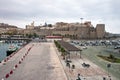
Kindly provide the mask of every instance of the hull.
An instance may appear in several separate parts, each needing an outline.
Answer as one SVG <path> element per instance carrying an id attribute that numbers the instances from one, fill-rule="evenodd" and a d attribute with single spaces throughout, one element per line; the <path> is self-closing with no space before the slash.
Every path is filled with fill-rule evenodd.
<path id="1" fill-rule="evenodd" d="M 10 55 L 18 49 L 15 45 L 10 45 L 7 51 L 6 52 L 6 56 L 9 56 Z"/>
<path id="2" fill-rule="evenodd" d="M 8 49 L 6 52 L 8 57 L 10 55 L 14 52 L 16 51 L 8 51 Z"/>

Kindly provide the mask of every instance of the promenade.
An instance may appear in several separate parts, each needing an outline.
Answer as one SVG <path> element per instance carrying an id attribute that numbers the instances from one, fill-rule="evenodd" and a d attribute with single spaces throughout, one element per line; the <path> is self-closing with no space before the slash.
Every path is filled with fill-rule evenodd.
<path id="1" fill-rule="evenodd" d="M 103 77 L 107 78 L 105 80 L 109 80 L 111 79 L 112 80 L 118 80 L 112 76 L 108 77 L 108 72 L 107 72 L 98 66 L 94 63 L 87 59 L 86 57 L 82 56 L 81 60 L 78 53 L 78 55 L 71 54 L 71 60 L 72 62 L 70 64 L 70 68 L 67 66 L 65 60 L 64 61 L 60 53 L 55 46 L 54 43 L 46 42 L 41 42 L 39 43 L 30 43 L 24 47 L 19 50 L 18 52 L 11 55 L 5 59 L 0 63 L 0 80 L 75 80 L 78 78 L 78 74 L 80 74 L 80 76 L 81 80 L 104 80 L 104 79 L 103 78 Z M 82 64 L 85 63 L 86 63 L 90 65 L 90 67 L 83 67 Z M 75 65 L 75 69 L 72 69 L 71 65 Z"/>
<path id="2" fill-rule="evenodd" d="M 53 43 L 46 43 L 42 42 L 44 43 L 30 43 L 20 50 L 15 54 L 10 56 L 4 60 L 0 64 L 0 80 L 67 80 L 67 78 L 62 65 L 60 62 L 60 61 L 57 55 L 55 50 L 54 45 Z"/>
<path id="3" fill-rule="evenodd" d="M 71 58 L 70 61 L 71 59 L 70 66 L 71 67 L 67 66 L 66 62 L 61 55 L 61 52 L 58 51 L 56 47 L 56 52 L 58 55 L 61 62 L 63 66 L 65 71 L 68 78 L 68 80 L 74 80 L 78 79 L 78 74 L 80 74 L 80 76 L 79 76 L 81 80 L 120 80 L 116 78 L 112 75 L 103 69 L 102 68 L 91 61 L 84 56 L 82 54 L 81 59 L 79 54 L 76 55 L 75 53 L 73 54 L 71 54 Z M 83 63 L 91 65 L 89 67 L 85 67 L 82 65 Z M 75 67 L 73 70 L 72 65 L 75 65 Z"/>

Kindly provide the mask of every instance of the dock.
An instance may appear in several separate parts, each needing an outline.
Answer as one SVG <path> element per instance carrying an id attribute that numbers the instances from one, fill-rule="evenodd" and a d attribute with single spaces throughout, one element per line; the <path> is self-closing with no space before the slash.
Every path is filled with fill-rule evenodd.
<path id="1" fill-rule="evenodd" d="M 66 66 L 66 62 L 63 59 L 60 53 L 53 42 L 32 42 L 28 44 L 15 53 L 9 56 L 0 63 L 0 80 L 75 80 L 78 78 L 78 74 L 80 74 L 80 76 L 81 80 L 104 80 L 104 78 L 106 78 L 105 80 L 119 80 L 112 76 L 112 74 L 109 78 L 108 72 L 107 72 L 98 66 L 94 63 L 89 60 L 85 57 L 83 55 L 80 59 L 79 54 L 71 54 L 71 60 L 70 67 Z M 88 67 L 84 67 L 82 64 L 85 63 L 91 65 Z M 73 70 L 72 67 L 73 63 L 75 66 L 75 68 Z"/>
<path id="2" fill-rule="evenodd" d="M 30 43 L 22 48 L 17 52 L 11 55 L 4 60 L 0 63 L 0 80 L 67 80 L 67 78 L 62 65 L 57 55 L 54 47 L 54 43 L 48 43 L 50 42 L 46 43 L 42 42 L 40 43 Z"/>

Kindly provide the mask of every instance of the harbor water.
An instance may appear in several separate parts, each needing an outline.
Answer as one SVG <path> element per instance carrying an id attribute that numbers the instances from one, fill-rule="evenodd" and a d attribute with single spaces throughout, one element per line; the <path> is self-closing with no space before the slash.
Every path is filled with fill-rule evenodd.
<path id="1" fill-rule="evenodd" d="M 10 44 L 11 43 L 0 43 L 0 61 L 1 61 L 6 58 L 6 52 L 8 49 L 10 45 L 15 44 L 13 45 L 18 45 L 14 43 Z M 17 47 L 20 48 L 20 46 Z"/>

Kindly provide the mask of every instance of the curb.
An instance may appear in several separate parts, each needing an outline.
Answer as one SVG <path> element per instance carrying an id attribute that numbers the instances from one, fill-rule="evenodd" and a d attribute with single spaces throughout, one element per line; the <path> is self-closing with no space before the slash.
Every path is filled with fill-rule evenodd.
<path id="1" fill-rule="evenodd" d="M 55 43 L 54 46 L 57 56 L 59 60 L 62 65 L 62 67 L 67 78 L 67 80 L 70 80 L 65 70 L 64 66 L 61 61 L 60 57 L 59 57 L 57 48 L 55 47 Z"/>

